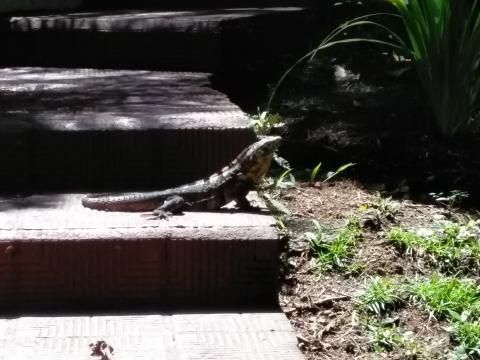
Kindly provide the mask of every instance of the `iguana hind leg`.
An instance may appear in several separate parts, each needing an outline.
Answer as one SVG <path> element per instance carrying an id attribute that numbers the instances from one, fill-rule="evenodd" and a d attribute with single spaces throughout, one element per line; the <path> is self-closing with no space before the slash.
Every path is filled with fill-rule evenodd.
<path id="1" fill-rule="evenodd" d="M 165 219 L 169 217 L 173 214 L 180 213 L 186 204 L 184 198 L 180 196 L 176 195 L 169 197 L 164 201 L 162 205 L 153 210 L 154 217 L 150 219 Z"/>

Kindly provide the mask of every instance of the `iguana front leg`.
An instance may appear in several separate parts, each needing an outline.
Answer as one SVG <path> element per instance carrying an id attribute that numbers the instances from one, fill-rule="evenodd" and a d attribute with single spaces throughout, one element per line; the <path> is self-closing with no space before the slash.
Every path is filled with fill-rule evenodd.
<path id="1" fill-rule="evenodd" d="M 253 185 L 244 181 L 237 181 L 232 188 L 231 193 L 228 194 L 229 198 L 235 201 L 238 208 L 242 210 L 249 211 L 255 209 L 247 198 L 247 196 L 251 189 L 255 188 Z"/>
<path id="2" fill-rule="evenodd" d="M 237 207 L 242 210 L 249 211 L 256 209 L 256 207 L 252 206 L 252 205 L 248 199 L 244 196 L 245 197 L 240 197 L 235 200 Z"/>

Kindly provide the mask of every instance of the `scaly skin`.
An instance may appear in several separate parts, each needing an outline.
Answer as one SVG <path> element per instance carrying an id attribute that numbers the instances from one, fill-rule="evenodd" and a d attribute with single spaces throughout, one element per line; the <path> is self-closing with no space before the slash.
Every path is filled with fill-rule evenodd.
<path id="1" fill-rule="evenodd" d="M 156 214 L 161 216 L 168 212 L 179 212 L 185 210 L 196 211 L 209 210 L 216 210 L 235 199 L 239 207 L 248 207 L 248 202 L 245 197 L 254 187 L 262 176 L 268 171 L 274 153 L 281 141 L 281 137 L 265 137 L 245 149 L 227 166 L 207 179 L 198 181 L 177 187 L 160 191 L 93 195 L 88 195 L 82 199 L 82 205 L 92 209 L 107 211 L 146 212 L 152 211 Z"/>

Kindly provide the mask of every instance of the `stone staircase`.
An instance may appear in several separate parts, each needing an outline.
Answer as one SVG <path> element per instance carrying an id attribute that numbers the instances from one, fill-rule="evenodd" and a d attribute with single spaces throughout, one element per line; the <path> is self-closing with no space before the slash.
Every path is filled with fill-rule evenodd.
<path id="1" fill-rule="evenodd" d="M 293 35 L 305 30 L 307 11 L 301 8 L 220 8 L 212 6 L 201 9 L 164 10 L 81 10 L 72 13 L 10 14 L 0 20 L 0 31 L 5 50 L 0 61 L 0 161 L 2 165 L 0 209 L 0 325 L 0 359 L 91 359 L 88 343 L 106 339 L 115 349 L 115 359 L 266 359 L 302 359 L 292 329 L 277 304 L 280 245 L 273 218 L 267 212 L 245 213 L 229 209 L 214 213 L 186 213 L 166 221 L 152 220 L 137 213 L 105 213 L 82 208 L 80 200 L 85 192 L 168 187 L 207 176 L 223 166 L 255 139 L 244 113 L 211 83 L 212 74 L 226 72 L 233 63 L 243 58 L 250 43 L 253 55 L 260 42 L 270 39 L 272 44 L 281 40 L 286 20 L 299 26 Z"/>

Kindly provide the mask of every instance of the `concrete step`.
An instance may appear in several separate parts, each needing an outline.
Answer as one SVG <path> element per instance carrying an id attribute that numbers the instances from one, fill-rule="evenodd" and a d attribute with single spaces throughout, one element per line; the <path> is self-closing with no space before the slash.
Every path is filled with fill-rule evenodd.
<path id="1" fill-rule="evenodd" d="M 275 307 L 277 302 L 278 259 L 280 254 L 280 245 L 273 218 L 267 213 L 243 213 L 230 209 L 212 213 L 186 213 L 167 220 L 152 220 L 140 213 L 125 213 L 96 211 L 81 207 L 82 194 L 49 194 L 17 198 L 3 198 L 0 202 L 0 309 L 9 311 L 15 309 L 99 309 L 167 308 L 198 308 Z"/>
<path id="2" fill-rule="evenodd" d="M 276 312 L 265 313 L 161 314 L 110 316 L 67 316 L 0 318 L 0 360 L 89 360 L 97 358 L 90 356 L 89 344 L 102 340 L 107 341 L 113 348 L 114 360 L 203 360 L 207 359 L 226 360 L 298 360 L 304 359 L 296 345 L 296 338 L 290 325 L 283 314 Z"/>
<path id="3" fill-rule="evenodd" d="M 219 170 L 255 139 L 248 117 L 222 93 L 211 88 L 209 73 L 185 73 L 142 71 L 118 71 L 79 69 L 70 70 L 39 68 L 0 68 L 0 161 L 2 168 L 0 187 L 3 191 L 80 189 L 149 188 L 162 188 L 202 178 Z"/>
<path id="4" fill-rule="evenodd" d="M 0 35 L 2 39 L 2 51 L 0 66 L 41 66 L 148 69 L 202 71 L 215 71 L 238 63 L 237 58 L 245 59 L 245 49 L 250 59 L 265 58 L 275 62 L 275 57 L 297 48 L 308 31 L 306 19 L 307 11 L 298 7 L 283 7 L 255 8 L 229 8 L 170 10 L 120 10 L 62 13 L 58 14 L 4 17 L 0 22 Z"/>

